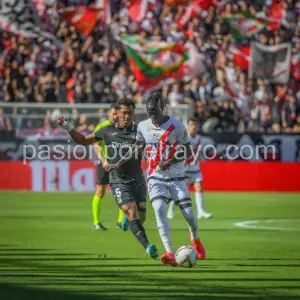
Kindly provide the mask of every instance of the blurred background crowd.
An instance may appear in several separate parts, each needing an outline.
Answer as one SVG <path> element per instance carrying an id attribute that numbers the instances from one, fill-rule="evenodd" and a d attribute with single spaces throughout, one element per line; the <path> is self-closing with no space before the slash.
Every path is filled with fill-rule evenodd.
<path id="1" fill-rule="evenodd" d="M 130 68 L 124 47 L 114 40 L 113 35 L 126 34 L 137 34 L 142 38 L 148 38 L 186 44 L 193 44 L 201 55 L 207 71 L 187 82 L 179 80 L 163 85 L 160 89 L 171 107 L 184 103 L 193 105 L 194 117 L 199 121 L 199 129 L 208 132 L 216 131 L 261 132 L 300 132 L 300 103 L 299 80 L 291 75 L 288 84 L 274 84 L 265 79 L 260 78 L 250 79 L 247 70 L 243 70 L 235 63 L 232 53 L 229 49 L 233 42 L 230 25 L 222 17 L 237 13 L 249 12 L 262 19 L 267 16 L 273 1 L 269 0 L 214 1 L 200 16 L 192 17 L 183 25 L 179 22 L 188 7 L 186 3 L 168 4 L 164 1 L 148 0 L 153 6 L 141 21 L 132 20 L 129 9 L 131 0 L 110 0 L 111 20 L 109 25 L 99 21 L 89 35 L 84 37 L 59 16 L 58 10 L 77 3 L 77 1 L 47 1 L 47 13 L 51 20 L 55 35 L 65 44 L 66 48 L 59 48 L 56 44 L 44 37 L 28 38 L 0 29 L 0 107 L 2 102 L 43 103 L 113 103 L 125 97 L 129 97 L 139 104 L 143 103 L 149 94 L 139 85 Z M 278 30 L 270 30 L 266 27 L 253 36 L 245 38 L 240 44 L 249 45 L 251 41 L 256 41 L 264 45 L 276 45 L 287 42 L 291 43 L 293 55 L 300 52 L 300 1 L 285 0 L 279 2 L 285 13 Z M 225 71 L 235 78 L 238 84 L 238 93 L 234 97 L 226 92 Z M 4 108 L 0 108 L 0 130 L 11 130 L 13 125 Z M 78 121 L 78 126 L 84 125 L 85 129 L 89 127 L 83 115 Z M 81 5 L 89 5 L 94 1 L 80 0 Z M 45 120 L 51 120 L 51 113 L 47 112 Z"/>

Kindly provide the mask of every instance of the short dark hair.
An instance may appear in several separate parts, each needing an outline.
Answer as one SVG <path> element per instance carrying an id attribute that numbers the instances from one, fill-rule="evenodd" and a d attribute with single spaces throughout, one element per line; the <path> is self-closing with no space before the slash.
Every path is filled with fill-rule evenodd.
<path id="1" fill-rule="evenodd" d="M 117 107 L 117 103 L 112 103 L 109 109 L 110 110 L 115 109 L 119 109 Z"/>
<path id="2" fill-rule="evenodd" d="M 116 109 L 120 109 L 122 105 L 123 106 L 133 106 L 133 108 L 134 110 L 136 106 L 134 101 L 128 98 L 125 98 L 116 103 Z"/>
<path id="3" fill-rule="evenodd" d="M 153 107 L 158 105 L 163 107 L 164 108 L 166 107 L 167 103 L 167 99 L 163 97 L 161 93 L 159 92 L 155 92 L 147 99 L 146 104 L 147 106 L 151 106 Z"/>
<path id="4" fill-rule="evenodd" d="M 191 122 L 193 122 L 197 123 L 199 121 L 194 117 L 190 117 L 187 122 L 187 124 Z"/>

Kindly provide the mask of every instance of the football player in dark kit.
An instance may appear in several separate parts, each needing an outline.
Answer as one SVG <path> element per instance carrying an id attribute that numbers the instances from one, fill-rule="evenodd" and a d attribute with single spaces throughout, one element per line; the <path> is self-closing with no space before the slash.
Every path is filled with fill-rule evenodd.
<path id="1" fill-rule="evenodd" d="M 110 170 L 109 179 L 110 185 L 115 199 L 117 203 L 127 216 L 131 230 L 138 241 L 144 247 L 151 258 L 155 259 L 159 256 L 155 245 L 149 243 L 143 225 L 146 215 L 146 186 L 142 168 L 141 167 L 141 156 L 128 160 L 121 168 Z M 85 146 L 92 144 L 100 140 L 104 140 L 107 150 L 108 161 L 103 161 L 102 166 L 105 170 L 105 165 L 118 163 L 128 151 L 136 141 L 137 126 L 133 123 L 135 104 L 132 100 L 124 99 L 119 102 L 117 107 L 118 113 L 118 123 L 115 125 L 110 125 L 103 128 L 91 135 L 85 136 L 75 130 L 73 126 L 63 117 L 58 118 L 57 124 L 67 131 L 74 141 Z"/>

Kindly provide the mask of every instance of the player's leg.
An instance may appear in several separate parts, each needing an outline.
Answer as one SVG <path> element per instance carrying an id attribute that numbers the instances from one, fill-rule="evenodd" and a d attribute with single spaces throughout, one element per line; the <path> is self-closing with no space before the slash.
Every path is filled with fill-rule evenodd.
<path id="1" fill-rule="evenodd" d="M 134 187 L 130 184 L 111 184 L 112 192 L 120 208 L 125 214 L 128 221 L 130 225 L 130 228 L 133 234 L 138 241 L 144 248 L 149 255 L 154 259 L 158 257 L 157 249 L 155 245 L 150 244 L 146 234 L 145 230 L 140 219 L 138 208 L 134 198 L 135 194 L 133 192 Z M 144 200 L 146 198 L 146 194 L 143 197 Z"/>
<path id="2" fill-rule="evenodd" d="M 169 210 L 168 208 L 167 218 L 169 219 L 173 219 L 174 217 L 175 202 L 173 201 L 172 200 L 169 204 Z M 188 178 L 187 183 L 190 179 L 190 176 L 188 175 L 187 174 Z"/>
<path id="3" fill-rule="evenodd" d="M 195 194 L 195 200 L 197 211 L 197 218 L 200 219 L 207 219 L 211 217 L 212 217 L 212 215 L 211 213 L 207 213 L 204 208 L 204 201 L 203 190 L 202 177 L 201 179 L 200 177 L 196 179 L 194 184 Z"/>
<path id="4" fill-rule="evenodd" d="M 171 182 L 169 190 L 172 197 L 176 205 L 180 208 L 181 212 L 187 223 L 190 233 L 190 238 L 194 247 L 198 254 L 199 259 L 205 259 L 205 251 L 203 246 L 198 236 L 198 222 L 195 215 L 192 205 L 192 201 L 190 197 L 186 183 L 182 181 Z"/>
<path id="5" fill-rule="evenodd" d="M 150 179 L 148 182 L 148 189 L 151 203 L 155 213 L 156 220 L 157 226 L 161 239 L 166 250 L 166 252 L 161 258 L 161 262 L 164 264 L 176 265 L 175 257 L 174 255 L 170 233 L 170 227 L 167 218 L 166 202 L 170 201 L 168 194 L 168 189 L 163 183 L 156 179 Z"/>
<path id="6" fill-rule="evenodd" d="M 101 213 L 103 201 L 103 198 L 105 194 L 106 186 L 109 182 L 109 174 L 103 169 L 101 164 L 99 163 L 96 168 L 97 174 L 97 179 L 96 190 L 92 203 L 92 208 L 94 224 L 93 229 L 96 230 L 106 230 L 106 229 L 101 222 Z"/>
<path id="7" fill-rule="evenodd" d="M 93 229 L 96 230 L 106 230 L 107 228 L 102 224 L 100 219 L 102 206 L 103 198 L 105 194 L 106 185 L 102 184 L 97 184 L 96 187 L 96 191 L 94 197 L 93 195 L 92 206 L 93 220 L 94 224 Z"/>
<path id="8" fill-rule="evenodd" d="M 168 212 L 167 213 L 167 217 L 168 219 L 172 219 L 174 218 L 174 214 L 175 202 L 173 201 L 172 200 L 169 204 Z"/>
<path id="9" fill-rule="evenodd" d="M 122 226 L 122 225 L 124 221 L 124 217 L 125 215 L 123 211 L 119 208 L 118 215 L 117 224 L 116 226 L 121 229 L 123 229 Z"/>

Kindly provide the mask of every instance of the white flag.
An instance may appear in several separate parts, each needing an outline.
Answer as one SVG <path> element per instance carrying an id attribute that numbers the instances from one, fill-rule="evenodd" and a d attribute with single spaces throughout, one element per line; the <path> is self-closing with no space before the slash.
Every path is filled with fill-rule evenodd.
<path id="1" fill-rule="evenodd" d="M 0 28 L 26 37 L 36 38 L 42 36 L 51 40 L 57 44 L 58 46 L 63 47 L 63 45 L 54 35 L 50 33 L 45 31 L 41 26 L 41 21 L 34 7 L 32 0 L 2 0 L 0 3 Z"/>
<path id="2" fill-rule="evenodd" d="M 251 48 L 251 54 L 250 73 L 249 71 L 250 78 L 257 78 L 266 79 L 273 83 L 287 83 L 289 79 L 290 74 L 291 56 L 291 43 L 286 43 L 273 46 L 267 46 L 257 43 L 252 43 Z"/>

